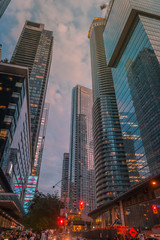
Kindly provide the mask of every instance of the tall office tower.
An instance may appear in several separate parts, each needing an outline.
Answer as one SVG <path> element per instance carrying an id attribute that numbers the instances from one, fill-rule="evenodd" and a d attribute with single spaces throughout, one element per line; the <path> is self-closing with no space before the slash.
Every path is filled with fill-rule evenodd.
<path id="1" fill-rule="evenodd" d="M 96 205 L 95 200 L 95 186 L 94 165 L 93 146 L 92 123 L 92 107 L 93 103 L 92 96 L 92 90 L 82 86 L 78 85 L 73 88 L 72 95 L 72 108 L 71 131 L 69 165 L 69 208 L 74 212 L 79 211 L 79 202 L 80 200 L 84 201 L 84 211 L 86 214 L 95 208 Z"/>
<path id="2" fill-rule="evenodd" d="M 50 67 L 52 55 L 52 51 L 53 39 L 52 32 L 44 29 L 44 24 L 35 23 L 35 22 L 26 21 L 23 29 L 14 52 L 10 62 L 12 62 L 19 65 L 28 67 L 29 71 L 30 99 L 31 124 L 32 141 L 32 145 L 33 159 L 32 164 L 34 164 L 34 159 L 36 152 L 36 150 L 41 122 L 42 113 L 45 100 L 46 92 L 48 81 Z"/>
<path id="3" fill-rule="evenodd" d="M 63 158 L 62 176 L 61 191 L 61 201 L 64 202 L 65 206 L 65 209 L 68 208 L 68 195 L 69 191 L 68 193 L 69 179 L 69 153 L 64 153 Z"/>
<path id="4" fill-rule="evenodd" d="M 129 117 L 128 121 L 132 123 L 128 128 L 125 124 L 121 124 L 123 135 L 126 131 L 130 131 L 132 125 L 137 124 L 138 126 L 133 134 L 134 135 L 139 135 L 138 139 L 133 138 L 135 153 L 137 156 L 138 165 L 141 160 L 145 161 L 145 169 L 148 168 L 148 172 L 144 171 L 144 177 L 146 177 L 150 174 L 155 174 L 160 171 L 160 88 L 160 44 L 159 40 L 160 36 L 160 1 L 140 0 L 116 0 L 111 1 L 110 10 L 106 16 L 107 20 L 104 36 L 108 66 L 112 68 L 113 77 L 119 112 L 125 112 Z"/>
<path id="5" fill-rule="evenodd" d="M 48 118 L 49 110 L 49 103 L 45 103 L 44 105 L 42 118 L 41 119 L 40 133 L 39 134 L 37 146 L 34 162 L 34 163 L 31 174 L 28 179 L 27 187 L 26 189 L 24 201 L 24 209 L 26 213 L 28 212 L 28 208 L 34 197 L 34 195 L 38 187 L 39 176 L 41 167 L 42 160 L 44 147 L 46 132 Z"/>
<path id="6" fill-rule="evenodd" d="M 0 0 L 0 18 L 1 18 L 4 12 L 9 4 L 11 0 Z"/>
<path id="7" fill-rule="evenodd" d="M 0 208 L 10 216 L 14 218 L 14 219 L 18 219 L 24 212 L 21 204 L 23 204 L 25 190 L 28 177 L 31 167 L 31 129 L 30 122 L 29 99 L 29 93 L 28 70 L 27 68 L 15 65 L 0 63 Z M 3 226 L 3 220 L 9 221 L 5 218 L 1 218 L 1 212 L 0 210 L 1 226 Z"/>
<path id="8" fill-rule="evenodd" d="M 111 69 L 107 67 L 104 44 L 103 35 L 104 27 L 105 29 L 106 20 L 102 18 L 95 18 L 92 23 L 89 32 L 88 36 L 90 39 L 91 63 L 92 73 L 93 97 L 94 102 L 93 105 L 93 123 L 94 143 L 94 147 L 96 179 L 96 183 L 97 205 L 99 206 L 104 204 L 126 190 L 130 185 L 123 143 L 116 100 L 115 93 L 112 76 Z"/>

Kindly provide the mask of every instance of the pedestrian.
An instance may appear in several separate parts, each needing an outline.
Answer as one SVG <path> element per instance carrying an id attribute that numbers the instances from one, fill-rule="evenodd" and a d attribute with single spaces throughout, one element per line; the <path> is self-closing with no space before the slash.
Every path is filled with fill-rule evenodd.
<path id="1" fill-rule="evenodd" d="M 0 240 L 4 240 L 4 234 L 2 233 L 0 237 Z"/>
<path id="2" fill-rule="evenodd" d="M 35 239 L 34 234 L 31 234 L 30 240 L 34 240 Z"/>
<path id="3" fill-rule="evenodd" d="M 46 235 L 44 231 L 41 233 L 41 240 L 46 240 Z"/>
<path id="4" fill-rule="evenodd" d="M 12 233 L 8 239 L 9 240 L 14 240 Z"/>

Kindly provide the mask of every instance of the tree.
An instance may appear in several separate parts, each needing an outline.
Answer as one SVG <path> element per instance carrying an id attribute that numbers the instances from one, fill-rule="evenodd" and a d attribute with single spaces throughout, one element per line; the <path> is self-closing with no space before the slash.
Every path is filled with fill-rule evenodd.
<path id="1" fill-rule="evenodd" d="M 60 200 L 57 195 L 52 194 L 54 195 L 48 194 L 46 195 L 42 193 L 37 191 L 31 205 L 30 205 L 28 214 L 24 217 L 24 224 L 25 226 L 33 229 L 34 230 L 39 231 L 47 229 L 54 229 L 58 227 L 58 216 L 60 216 L 60 209 L 65 207 L 64 206 L 64 205 Z"/>

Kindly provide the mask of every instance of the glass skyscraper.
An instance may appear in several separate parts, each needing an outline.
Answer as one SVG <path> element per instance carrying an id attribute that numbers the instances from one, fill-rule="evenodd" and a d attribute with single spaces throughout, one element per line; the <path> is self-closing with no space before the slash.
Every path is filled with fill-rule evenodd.
<path id="1" fill-rule="evenodd" d="M 106 16 L 107 20 L 104 35 L 108 66 L 112 68 L 113 77 L 119 112 L 124 113 L 129 117 L 121 123 L 123 138 L 127 132 L 130 132 L 133 142 L 133 147 L 137 161 L 138 166 L 142 165 L 139 170 L 141 177 L 144 178 L 152 174 L 160 173 L 160 90 L 160 41 L 160 4 L 159 0 L 149 1 L 151 0 L 114 0 L 112 3 L 112 7 Z M 136 125 L 135 131 L 133 133 L 133 126 Z M 128 120 L 131 124 L 130 125 L 126 124 Z M 140 136 L 137 138 L 134 136 Z"/>
<path id="2" fill-rule="evenodd" d="M 85 215 L 96 207 L 95 196 L 95 182 L 94 165 L 93 146 L 92 123 L 92 109 L 93 103 L 92 94 L 92 90 L 82 86 L 78 85 L 72 90 L 72 104 L 71 127 L 70 152 L 69 157 L 69 207 L 72 212 L 77 213 L 79 210 L 79 201 L 82 200 L 84 201 L 84 209 Z"/>
<path id="3" fill-rule="evenodd" d="M 35 23 L 35 22 L 26 21 L 23 29 L 12 57 L 11 62 L 19 65 L 28 67 L 29 69 L 30 102 L 31 122 L 32 146 L 33 157 L 32 166 L 34 163 L 34 159 L 35 157 L 38 140 L 42 114 L 44 105 L 47 87 L 50 67 L 52 55 L 53 37 L 52 31 L 44 30 L 44 24 Z"/>
<path id="4" fill-rule="evenodd" d="M 92 76 L 93 94 L 93 122 L 94 144 L 95 171 L 96 173 L 96 183 L 97 205 L 98 207 L 106 203 L 111 200 L 118 195 L 125 191 L 130 185 L 128 171 L 125 154 L 120 125 L 115 93 L 112 76 L 111 69 L 107 67 L 104 44 L 103 35 L 104 27 L 105 29 L 106 20 L 102 18 L 95 18 L 92 23 L 89 32 L 88 36 L 90 39 L 91 61 Z"/>
<path id="5" fill-rule="evenodd" d="M 4 12 L 9 4 L 11 0 L 0 0 L 0 18 L 1 18 Z"/>
<path id="6" fill-rule="evenodd" d="M 38 187 L 39 178 L 41 166 L 43 154 L 45 140 L 47 124 L 49 111 L 49 103 L 45 103 L 44 105 L 43 112 L 41 120 L 40 130 L 38 140 L 35 157 L 34 162 L 34 164 L 32 168 L 32 172 L 28 179 L 27 187 L 26 189 L 24 201 L 24 209 L 27 214 L 29 206 L 30 205 L 34 197 L 34 195 Z"/>

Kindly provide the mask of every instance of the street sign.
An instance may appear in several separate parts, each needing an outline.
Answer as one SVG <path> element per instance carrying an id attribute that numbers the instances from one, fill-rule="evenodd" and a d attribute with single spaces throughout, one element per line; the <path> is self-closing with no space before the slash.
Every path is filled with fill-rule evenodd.
<path id="1" fill-rule="evenodd" d="M 129 232 L 130 234 L 133 238 L 137 235 L 137 231 L 132 227 Z"/>

